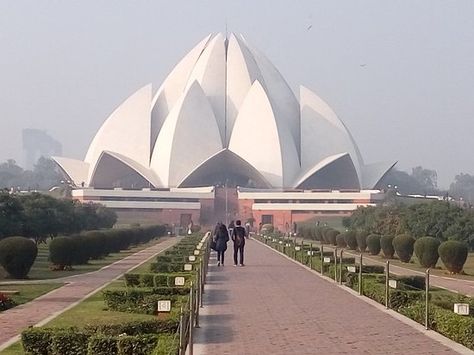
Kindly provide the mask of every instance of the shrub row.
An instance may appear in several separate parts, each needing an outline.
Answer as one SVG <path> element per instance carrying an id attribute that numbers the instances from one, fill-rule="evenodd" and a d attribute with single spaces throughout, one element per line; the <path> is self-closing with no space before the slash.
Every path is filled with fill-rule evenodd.
<path id="1" fill-rule="evenodd" d="M 156 347 L 159 341 L 159 336 L 155 334 L 142 334 L 136 335 L 114 336 L 105 335 L 101 334 L 95 335 L 75 329 L 31 328 L 22 332 L 21 337 L 24 349 L 27 354 L 50 355 L 90 355 L 107 354 L 130 355 L 146 355 L 151 353 Z"/>
<path id="2" fill-rule="evenodd" d="M 458 343 L 462 344 L 472 350 L 474 350 L 474 317 L 466 317 L 453 313 L 452 310 L 447 310 L 435 305 L 431 305 L 429 312 L 429 324 L 430 328 Z M 398 309 L 400 313 L 414 320 L 419 323 L 424 324 L 425 318 L 425 306 L 424 302 L 414 302 Z"/>
<path id="3" fill-rule="evenodd" d="M 128 273 L 124 275 L 126 286 L 133 287 L 149 287 L 147 288 L 155 287 L 173 287 L 175 286 L 174 282 L 175 278 L 179 276 L 185 278 L 185 283 L 184 287 L 190 287 L 190 283 L 194 280 L 194 275 L 191 273 L 177 272 L 172 273 Z"/>
<path id="4" fill-rule="evenodd" d="M 111 253 L 126 249 L 133 245 L 147 242 L 155 237 L 164 235 L 166 231 L 165 226 L 149 226 L 147 227 L 124 229 L 114 229 L 99 231 L 89 231 L 78 235 L 74 235 L 66 237 L 58 237 L 52 240 L 49 246 L 50 257 L 50 261 L 60 269 L 68 268 L 74 265 L 86 264 L 90 259 L 99 259 Z"/>

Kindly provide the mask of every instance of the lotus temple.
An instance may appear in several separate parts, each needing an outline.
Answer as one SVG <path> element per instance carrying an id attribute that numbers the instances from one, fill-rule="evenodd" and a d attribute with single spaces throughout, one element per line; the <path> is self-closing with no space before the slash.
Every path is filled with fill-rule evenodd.
<path id="1" fill-rule="evenodd" d="M 74 199 L 101 203 L 116 210 L 120 218 L 144 219 L 185 226 L 189 220 L 201 224 L 214 224 L 217 219 L 223 220 L 255 218 L 256 222 L 272 223 L 280 227 L 320 215 L 346 214 L 361 206 L 373 205 L 381 201 L 385 195 L 377 187 L 378 182 L 394 165 L 394 161 L 366 165 L 351 134 L 329 105 L 308 88 L 301 86 L 296 95 L 274 65 L 242 36 L 237 34 L 224 35 L 220 33 L 207 36 L 199 43 L 177 64 L 157 91 L 147 84 L 127 98 L 104 122 L 92 140 L 84 160 L 54 157 L 55 161 L 72 184 Z"/>

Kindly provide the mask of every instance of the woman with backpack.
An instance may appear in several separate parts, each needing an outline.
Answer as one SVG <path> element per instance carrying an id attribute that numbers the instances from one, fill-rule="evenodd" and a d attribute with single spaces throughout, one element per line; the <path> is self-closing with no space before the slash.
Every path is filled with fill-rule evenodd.
<path id="1" fill-rule="evenodd" d="M 229 240 L 229 236 L 228 231 L 225 225 L 226 224 L 220 224 L 217 229 L 215 236 L 215 242 L 216 244 L 215 249 L 217 252 L 217 258 L 218 262 L 217 266 L 219 267 L 220 265 L 224 266 L 224 256 L 225 252 L 227 249 L 227 243 Z"/>

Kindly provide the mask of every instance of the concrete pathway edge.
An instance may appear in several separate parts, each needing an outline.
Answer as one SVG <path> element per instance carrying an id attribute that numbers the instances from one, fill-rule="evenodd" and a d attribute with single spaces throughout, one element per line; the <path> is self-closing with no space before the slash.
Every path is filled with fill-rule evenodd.
<path id="1" fill-rule="evenodd" d="M 461 354 L 474 354 L 474 351 L 452 340 L 433 330 L 426 330 L 425 327 L 413 320 L 397 312 L 390 309 L 388 310 L 382 305 L 375 301 L 365 296 L 361 296 L 353 290 L 345 286 L 337 284 L 333 279 L 323 275 L 296 260 L 256 239 L 252 238 L 255 241 L 266 247 L 296 264 L 333 285 L 358 298 L 364 302 L 370 305 L 398 320 L 438 342 Z"/>

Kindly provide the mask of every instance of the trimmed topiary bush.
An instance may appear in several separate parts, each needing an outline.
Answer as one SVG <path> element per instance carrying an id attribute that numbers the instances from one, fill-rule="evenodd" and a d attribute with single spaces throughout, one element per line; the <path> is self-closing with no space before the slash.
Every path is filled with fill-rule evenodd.
<path id="1" fill-rule="evenodd" d="M 371 234 L 367 237 L 366 242 L 367 240 L 367 246 L 370 254 L 373 255 L 377 255 L 379 254 L 381 250 L 381 246 L 380 242 L 381 236 L 377 234 Z"/>
<path id="2" fill-rule="evenodd" d="M 344 239 L 347 245 L 350 250 L 356 250 L 357 248 L 357 242 L 356 235 L 355 231 L 349 231 L 344 234 Z"/>
<path id="3" fill-rule="evenodd" d="M 440 245 L 440 241 L 433 237 L 423 237 L 416 240 L 414 246 L 414 251 L 417 258 L 421 266 L 428 268 L 435 267 L 438 260 L 439 259 L 438 248 Z"/>
<path id="4" fill-rule="evenodd" d="M 458 241 L 451 240 L 443 242 L 439 245 L 438 252 L 441 259 L 447 270 L 453 273 L 461 273 L 467 258 L 468 252 L 468 248 L 466 244 Z"/>
<path id="5" fill-rule="evenodd" d="M 329 229 L 331 230 L 326 231 L 326 234 L 328 243 L 329 243 L 335 246 L 337 245 L 337 236 L 340 235 L 340 232 L 334 229 Z"/>
<path id="6" fill-rule="evenodd" d="M 357 247 L 360 252 L 365 252 L 367 247 L 367 244 L 366 239 L 368 235 L 368 232 L 363 230 L 359 230 L 361 231 L 357 231 L 356 235 Z"/>
<path id="7" fill-rule="evenodd" d="M 402 234 L 400 235 L 399 235 L 394 238 L 392 243 L 396 253 L 400 260 L 401 261 L 406 263 L 410 262 L 410 260 L 413 254 L 415 239 L 408 235 Z"/>
<path id="8" fill-rule="evenodd" d="M 385 258 L 389 258 L 389 259 L 393 258 L 394 254 L 395 254 L 395 250 L 393 246 L 393 242 L 394 236 L 390 235 L 385 235 L 381 237 L 380 242 L 381 248 Z"/>
<path id="9" fill-rule="evenodd" d="M 342 248 L 348 247 L 345 241 L 345 233 L 341 233 L 336 236 L 336 239 L 337 247 Z"/>
<path id="10" fill-rule="evenodd" d="M 0 241 L 0 263 L 10 276 L 14 278 L 21 279 L 26 278 L 28 273 L 36 258 L 38 251 L 36 244 L 32 240 L 22 237 L 9 237 Z"/>
<path id="11" fill-rule="evenodd" d="M 73 241 L 70 237 L 56 237 L 50 242 L 49 247 L 49 260 L 58 267 L 54 270 L 63 270 L 71 267 L 73 263 L 74 259 L 75 250 L 76 246 Z"/>

